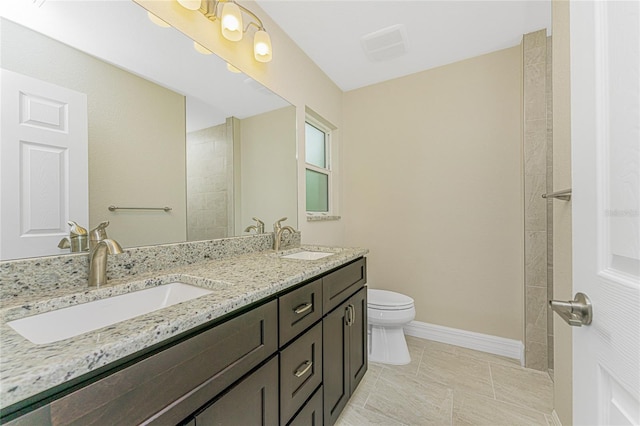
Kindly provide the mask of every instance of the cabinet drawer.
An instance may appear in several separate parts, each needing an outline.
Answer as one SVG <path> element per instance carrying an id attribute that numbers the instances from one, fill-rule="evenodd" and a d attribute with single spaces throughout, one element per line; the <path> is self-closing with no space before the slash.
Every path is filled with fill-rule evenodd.
<path id="1" fill-rule="evenodd" d="M 195 416 L 195 426 L 235 425 L 240 426 L 265 425 L 278 425 L 278 358 L 277 356 L 240 382 L 203 411 Z"/>
<path id="2" fill-rule="evenodd" d="M 169 423 L 178 423 L 214 397 L 252 368 L 258 365 L 277 350 L 277 302 L 274 300 L 160 352 L 61 398 L 51 403 L 51 418 L 53 424 L 83 424 L 104 423 L 108 424 Z"/>
<path id="3" fill-rule="evenodd" d="M 316 391 L 311 398 L 291 421 L 287 426 L 320 426 L 324 424 L 323 419 L 323 391 L 322 386 L 316 390 Z"/>
<path id="4" fill-rule="evenodd" d="M 326 314 L 339 305 L 366 283 L 366 259 L 362 258 L 329 274 L 323 278 L 323 313 Z"/>
<path id="5" fill-rule="evenodd" d="M 296 412 L 322 382 L 323 369 L 322 350 L 322 322 L 317 325 L 297 339 L 293 343 L 280 353 L 280 392 L 281 424 L 285 424 Z"/>
<path id="6" fill-rule="evenodd" d="M 279 339 L 281 347 L 314 323 L 322 318 L 322 280 L 317 280 L 284 295 L 279 298 L 279 326 L 280 334 Z"/>

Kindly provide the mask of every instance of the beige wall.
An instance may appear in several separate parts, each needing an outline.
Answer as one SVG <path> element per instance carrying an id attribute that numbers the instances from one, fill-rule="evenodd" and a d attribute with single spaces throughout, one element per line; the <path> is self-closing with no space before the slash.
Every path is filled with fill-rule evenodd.
<path id="1" fill-rule="evenodd" d="M 552 8 L 553 20 L 553 106 L 554 128 L 553 153 L 553 176 L 555 190 L 571 188 L 571 157 L 570 62 L 569 17 L 569 2 L 564 0 L 554 0 Z M 554 407 L 563 425 L 573 425 L 572 404 L 572 329 L 556 315 L 554 322 Z M 554 234 L 553 238 L 554 266 L 554 299 L 563 300 L 572 300 L 572 238 L 571 203 L 563 202 L 554 202 L 553 219 Z"/>
<path id="2" fill-rule="evenodd" d="M 265 223 L 265 231 L 270 232 L 275 221 L 283 217 L 290 218 L 285 224 L 295 225 L 297 213 L 297 181 L 291 178 L 296 175 L 296 164 L 290 160 L 296 151 L 296 108 L 286 107 L 277 110 L 240 120 L 240 154 L 235 163 L 241 172 L 240 191 L 240 204 L 236 203 L 236 235 L 242 235 L 245 227 L 256 223 L 251 219 L 256 216 Z"/>
<path id="3" fill-rule="evenodd" d="M 244 72 L 282 97 L 296 107 L 296 118 L 298 158 L 298 182 L 304 182 L 304 131 L 305 107 L 309 107 L 338 129 L 333 135 L 336 149 L 341 153 L 343 146 L 341 139 L 342 117 L 342 92 L 255 2 L 245 1 L 240 2 L 257 14 L 262 20 L 270 35 L 274 51 L 272 63 L 264 64 L 255 61 L 252 52 L 252 37 L 246 37 L 239 43 L 229 42 L 220 35 L 218 23 L 213 23 L 197 12 L 188 11 L 174 1 L 134 0 L 135 1 L 228 62 L 233 64 Z M 302 233 L 303 242 L 333 245 L 344 245 L 344 221 L 318 222 L 307 222 L 305 212 L 304 185 L 298 185 L 298 226 Z M 336 170 L 338 187 L 342 185 L 340 170 Z"/>
<path id="4" fill-rule="evenodd" d="M 89 134 L 89 223 L 82 226 L 93 227 L 103 220 L 110 220 L 109 235 L 126 247 L 181 241 L 186 240 L 184 97 L 49 38 L 8 21 L 2 21 L 2 67 L 87 94 L 88 100 Z M 107 207 L 112 204 L 120 206 L 169 206 L 173 208 L 170 214 L 162 212 L 108 212 Z"/>
<path id="5" fill-rule="evenodd" d="M 346 244 L 369 247 L 369 284 L 375 288 L 384 288 L 408 294 L 416 300 L 416 320 L 523 341 L 523 227 L 521 89 L 522 49 L 518 46 L 460 62 L 345 93 L 344 118 L 344 163 Z"/>

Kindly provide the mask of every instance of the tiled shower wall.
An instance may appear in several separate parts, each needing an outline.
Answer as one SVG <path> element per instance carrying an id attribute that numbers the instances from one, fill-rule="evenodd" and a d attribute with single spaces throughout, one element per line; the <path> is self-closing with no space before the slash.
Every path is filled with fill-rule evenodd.
<path id="1" fill-rule="evenodd" d="M 546 303 L 552 293 L 552 263 L 552 249 L 549 245 L 552 240 L 550 201 L 541 198 L 542 194 L 552 191 L 552 143 L 550 38 L 546 37 L 546 29 L 527 34 L 523 38 L 524 156 L 525 236 L 525 367 L 546 371 L 553 368 L 553 355 L 552 317 Z"/>
<path id="2" fill-rule="evenodd" d="M 188 241 L 206 240 L 233 236 L 233 130 L 232 117 L 224 124 L 188 133 L 187 138 L 187 237 Z"/>

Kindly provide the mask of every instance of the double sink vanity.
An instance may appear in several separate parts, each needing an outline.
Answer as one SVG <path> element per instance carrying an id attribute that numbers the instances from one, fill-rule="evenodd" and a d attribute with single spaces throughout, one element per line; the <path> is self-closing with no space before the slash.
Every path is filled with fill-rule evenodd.
<path id="1" fill-rule="evenodd" d="M 251 251 L 113 279 L 105 286 L 95 289 L 62 288 L 43 292 L 42 298 L 25 301 L 16 296 L 3 301 L 0 343 L 1 421 L 7 424 L 180 424 L 196 425 L 231 424 L 297 425 L 334 423 L 367 369 L 366 249 L 351 248 L 303 247 L 277 252 L 258 248 Z"/>

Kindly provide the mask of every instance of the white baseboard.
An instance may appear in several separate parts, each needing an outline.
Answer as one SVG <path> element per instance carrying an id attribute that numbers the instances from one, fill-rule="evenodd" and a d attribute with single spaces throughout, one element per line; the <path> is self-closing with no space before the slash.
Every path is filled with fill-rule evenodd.
<path id="1" fill-rule="evenodd" d="M 554 426 L 562 426 L 562 424 L 555 409 L 552 412 L 551 418 L 553 422 Z"/>
<path id="2" fill-rule="evenodd" d="M 522 366 L 524 366 L 524 346 L 522 342 L 515 340 L 458 329 L 417 321 L 413 321 L 403 328 L 406 334 L 417 337 L 489 353 L 519 360 Z"/>

